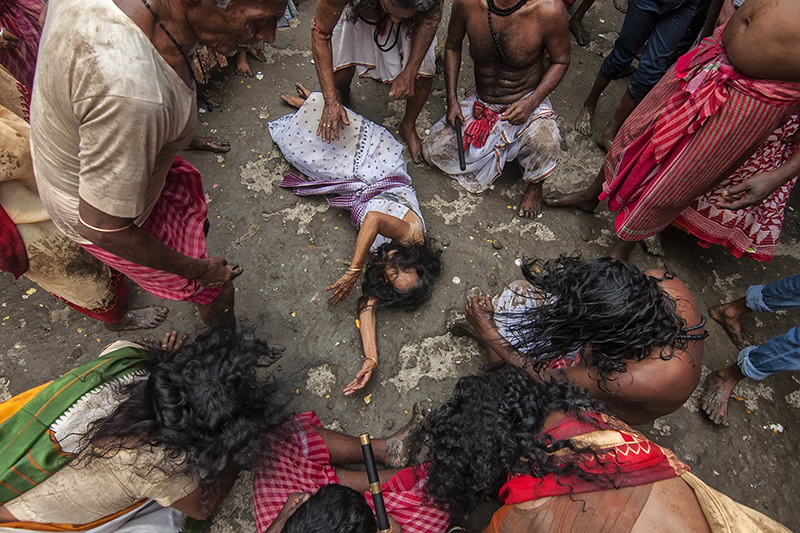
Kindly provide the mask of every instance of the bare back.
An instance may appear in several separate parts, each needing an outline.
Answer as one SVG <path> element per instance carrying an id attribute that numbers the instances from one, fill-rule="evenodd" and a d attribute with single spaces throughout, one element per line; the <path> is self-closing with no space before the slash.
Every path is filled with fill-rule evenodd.
<path id="1" fill-rule="evenodd" d="M 800 82 L 800 3 L 796 0 L 748 0 L 731 17 L 722 35 L 722 44 L 731 63 L 742 73 L 755 78 Z"/>
<path id="2" fill-rule="evenodd" d="M 537 88 L 545 73 L 544 56 L 545 50 L 553 59 L 566 55 L 567 64 L 569 60 L 569 39 L 566 10 L 561 0 L 530 0 L 517 11 L 507 16 L 492 15 L 493 36 L 489 28 L 487 0 L 457 0 L 461 5 L 459 11 L 463 16 L 469 43 L 469 51 L 474 63 L 475 80 L 479 97 L 486 102 L 498 104 L 510 104 Z M 509 7 L 499 0 L 494 0 L 500 7 Z"/>

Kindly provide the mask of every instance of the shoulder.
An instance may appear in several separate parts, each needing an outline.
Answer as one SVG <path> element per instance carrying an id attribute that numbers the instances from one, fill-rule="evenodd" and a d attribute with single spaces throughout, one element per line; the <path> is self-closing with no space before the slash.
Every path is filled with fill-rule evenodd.
<path id="1" fill-rule="evenodd" d="M 549 22 L 568 21 L 568 13 L 565 4 L 563 0 L 535 0 L 532 7 L 532 11 L 536 16 L 544 21 Z"/>

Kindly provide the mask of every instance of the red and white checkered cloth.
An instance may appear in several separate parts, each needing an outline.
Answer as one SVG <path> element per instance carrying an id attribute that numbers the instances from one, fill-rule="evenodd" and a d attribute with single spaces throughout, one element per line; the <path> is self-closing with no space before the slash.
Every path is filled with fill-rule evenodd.
<path id="1" fill-rule="evenodd" d="M 207 257 L 204 227 L 207 217 L 207 209 L 201 176 L 198 170 L 182 158 L 176 157 L 169 171 L 159 200 L 141 228 L 170 248 L 184 255 L 198 259 Z M 126 276 L 150 293 L 164 299 L 187 301 L 203 305 L 211 303 L 221 293 L 222 287 L 210 288 L 202 287 L 195 281 L 173 274 L 133 263 L 94 245 L 82 245 L 89 253 Z"/>
<path id="2" fill-rule="evenodd" d="M 261 533 L 267 529 L 277 516 L 291 493 L 297 492 L 314 493 L 325 485 L 339 482 L 333 466 L 329 464 L 330 456 L 323 440 L 313 428 L 322 426 L 314 411 L 300 414 L 283 425 L 287 438 L 274 441 L 271 460 L 264 469 L 258 471 L 255 476 L 253 494 L 257 531 Z M 387 511 L 403 528 L 404 533 L 440 533 L 446 531 L 449 520 L 449 513 L 425 503 L 421 488 L 426 480 L 421 476 L 423 467 L 409 467 L 396 474 L 382 487 Z M 371 495 L 367 492 L 364 496 L 368 504 L 372 507 Z"/>

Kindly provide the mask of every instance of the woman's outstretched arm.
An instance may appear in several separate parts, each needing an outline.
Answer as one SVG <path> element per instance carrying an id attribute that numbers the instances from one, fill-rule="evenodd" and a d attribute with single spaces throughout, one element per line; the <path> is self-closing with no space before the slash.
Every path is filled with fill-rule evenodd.
<path id="1" fill-rule="evenodd" d="M 372 374 L 378 367 L 378 356 L 376 338 L 376 307 L 378 303 L 378 299 L 370 297 L 363 308 L 359 311 L 360 331 L 364 356 L 365 358 L 360 369 L 357 373 L 355 378 L 347 385 L 343 391 L 345 395 L 350 395 L 359 390 L 363 389 L 366 384 L 370 379 Z"/>

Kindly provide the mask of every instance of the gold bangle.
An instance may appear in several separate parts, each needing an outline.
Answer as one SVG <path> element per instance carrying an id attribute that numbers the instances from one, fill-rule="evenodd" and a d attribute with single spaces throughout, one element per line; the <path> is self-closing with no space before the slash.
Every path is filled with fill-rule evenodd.
<path id="1" fill-rule="evenodd" d="M 378 366 L 378 362 L 377 358 L 370 356 L 365 356 L 365 359 L 368 360 L 372 361 L 375 365 L 375 367 L 373 368 L 377 369 L 379 365 Z"/>
<path id="2" fill-rule="evenodd" d="M 362 272 L 363 270 L 363 268 L 354 268 L 352 267 L 347 269 L 348 272 Z"/>
<path id="3" fill-rule="evenodd" d="M 123 227 L 119 228 L 109 229 L 105 229 L 93 226 L 89 224 L 84 220 L 82 218 L 80 214 L 78 214 L 78 219 L 81 224 L 90 229 L 98 232 L 105 233 L 115 233 L 123 231 L 133 226 L 133 222 Z"/>

